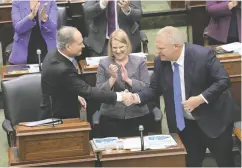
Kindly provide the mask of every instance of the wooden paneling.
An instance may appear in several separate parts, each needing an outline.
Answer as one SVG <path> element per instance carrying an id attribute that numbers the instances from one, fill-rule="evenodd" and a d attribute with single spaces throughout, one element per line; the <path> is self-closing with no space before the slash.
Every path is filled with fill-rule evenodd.
<path id="1" fill-rule="evenodd" d="M 95 161 L 97 160 L 90 147 L 90 151 L 91 151 L 89 155 L 82 156 L 76 157 L 78 156 L 72 157 L 68 157 L 62 158 L 41 160 L 33 161 L 21 161 L 18 154 L 17 148 L 9 148 L 8 153 L 9 162 L 9 166 L 20 167 L 47 167 L 45 166 L 51 167 L 55 167 L 53 166 L 60 167 L 95 167 Z"/>

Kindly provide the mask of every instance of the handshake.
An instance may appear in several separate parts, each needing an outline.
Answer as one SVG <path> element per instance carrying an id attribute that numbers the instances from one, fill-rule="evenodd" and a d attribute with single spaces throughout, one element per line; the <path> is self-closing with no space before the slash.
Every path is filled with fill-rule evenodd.
<path id="1" fill-rule="evenodd" d="M 133 93 L 126 91 L 122 91 L 124 92 L 120 92 L 120 93 L 122 97 L 122 102 L 127 106 L 134 104 L 138 104 L 139 102 L 139 96 L 137 94 L 133 94 Z"/>

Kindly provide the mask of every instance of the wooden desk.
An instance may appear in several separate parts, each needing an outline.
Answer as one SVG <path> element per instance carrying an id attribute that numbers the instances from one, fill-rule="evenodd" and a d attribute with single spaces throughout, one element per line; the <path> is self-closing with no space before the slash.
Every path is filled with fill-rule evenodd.
<path id="1" fill-rule="evenodd" d="M 184 167 L 186 166 L 185 159 L 186 151 L 178 135 L 176 134 L 172 134 L 173 137 L 176 141 L 178 145 L 175 147 L 170 147 L 172 148 L 154 150 L 138 151 L 132 152 L 134 151 L 126 150 L 122 153 L 118 153 L 116 150 L 112 150 L 114 151 L 110 153 L 105 153 L 105 151 L 99 152 L 95 152 L 95 144 L 94 146 L 92 145 L 94 153 L 96 154 L 100 161 L 102 165 L 102 167 Z"/>
<path id="2" fill-rule="evenodd" d="M 79 62 L 81 66 L 81 71 L 84 73 L 97 73 L 97 71 L 98 65 L 86 65 L 85 60 L 80 60 L 80 62 Z M 153 66 L 154 62 L 152 61 L 147 61 L 146 64 L 148 67 L 148 69 L 153 69 Z"/>
<path id="3" fill-rule="evenodd" d="M 17 67 L 20 65 L 6 65 L 2 67 L 1 73 L 2 79 L 3 81 L 8 80 L 10 80 L 20 76 L 29 74 L 33 74 L 33 73 L 28 71 L 29 70 L 20 70 L 22 69 L 17 70 L 13 73 L 7 73 L 6 70 L 8 67 Z M 80 72 L 81 74 L 81 71 L 78 65 L 77 63 L 76 68 L 79 74 Z M 27 66 L 30 64 L 23 64 Z M 36 72 L 34 73 L 39 73 L 40 72 Z"/>
<path id="4" fill-rule="evenodd" d="M 20 76 L 28 74 L 33 74 L 27 70 L 22 70 L 20 69 L 15 71 L 11 73 L 7 73 L 6 70 L 8 67 L 17 67 L 20 65 L 5 65 L 7 66 L 3 66 L 1 72 L 2 80 L 10 80 Z M 27 63 L 26 66 L 28 65 Z"/>
<path id="5" fill-rule="evenodd" d="M 224 66 L 228 73 L 230 77 L 231 81 L 232 94 L 235 99 L 235 100 L 241 107 L 241 80 L 242 82 L 241 73 L 241 64 L 242 58 L 240 54 L 238 53 L 232 53 L 230 54 L 221 54 L 217 55 L 221 62 Z"/>
<path id="6" fill-rule="evenodd" d="M 95 163 L 96 159 L 94 154 L 91 151 L 90 155 L 88 155 L 80 157 L 74 157 L 64 158 L 53 160 L 54 159 L 49 160 L 33 161 L 20 161 L 19 156 L 17 150 L 17 148 L 9 148 L 8 150 L 9 166 L 26 167 L 41 167 L 45 166 L 52 167 L 54 166 L 59 167 L 95 167 Z"/>
<path id="7" fill-rule="evenodd" d="M 62 124 L 56 125 L 55 127 L 49 126 L 26 127 L 21 123 L 15 127 L 17 140 L 17 147 L 9 148 L 9 165 L 12 166 L 54 166 L 83 166 L 87 167 L 89 166 L 93 166 L 96 159 L 91 148 L 89 144 L 89 131 L 91 130 L 89 122 L 82 121 L 78 118 L 72 118 L 70 119 L 64 119 Z"/>

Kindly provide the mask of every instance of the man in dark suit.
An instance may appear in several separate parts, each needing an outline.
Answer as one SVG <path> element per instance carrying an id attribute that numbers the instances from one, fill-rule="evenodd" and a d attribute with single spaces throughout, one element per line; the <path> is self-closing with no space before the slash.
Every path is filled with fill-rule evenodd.
<path id="1" fill-rule="evenodd" d="M 80 116 L 79 109 L 79 105 L 78 98 L 85 107 L 85 101 L 82 97 L 87 99 L 91 99 L 102 102 L 102 103 L 115 104 L 116 101 L 120 101 L 124 100 L 128 93 L 123 92 L 121 93 L 117 93 L 110 91 L 103 91 L 97 88 L 91 87 L 82 80 L 79 75 L 75 67 L 76 63 L 74 57 L 81 55 L 83 46 L 83 39 L 81 34 L 76 28 L 67 26 L 60 29 L 57 34 L 57 50 L 48 53 L 43 62 L 42 67 L 42 75 L 41 80 L 43 99 L 41 105 L 44 115 L 42 118 L 47 118 L 51 117 L 51 112 L 53 109 L 54 117 L 65 119 L 63 118 L 74 118 Z"/>
<path id="2" fill-rule="evenodd" d="M 219 166 L 224 166 L 228 167 L 233 166 L 232 151 L 232 123 L 233 103 L 230 92 L 228 90 L 230 84 L 230 80 L 226 71 L 211 49 L 208 49 L 201 46 L 190 44 L 185 44 L 183 38 L 183 34 L 176 28 L 168 26 L 162 29 L 158 33 L 156 39 L 156 46 L 159 56 L 155 57 L 154 68 L 154 72 L 151 78 L 150 87 L 136 94 L 125 102 L 126 104 L 137 103 L 144 103 L 153 97 L 162 95 L 164 96 L 167 119 L 170 132 L 177 132 L 185 146 L 187 153 L 186 161 L 187 165 L 192 167 L 201 166 L 206 152 L 206 148 L 208 148 L 216 160 Z"/>
<path id="3" fill-rule="evenodd" d="M 87 0 L 84 5 L 84 13 L 89 25 L 88 30 L 87 47 L 91 49 L 90 56 L 103 56 L 107 55 L 107 45 L 110 34 L 115 30 L 120 28 L 124 30 L 127 34 L 131 42 L 133 51 L 134 52 L 140 44 L 140 38 L 139 25 L 138 23 L 140 20 L 142 13 L 140 0 Z"/>

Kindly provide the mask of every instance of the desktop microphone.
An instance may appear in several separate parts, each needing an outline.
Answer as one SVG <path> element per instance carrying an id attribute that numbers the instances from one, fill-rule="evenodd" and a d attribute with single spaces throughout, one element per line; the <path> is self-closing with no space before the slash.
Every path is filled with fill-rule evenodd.
<path id="1" fill-rule="evenodd" d="M 141 151 L 144 151 L 144 141 L 143 132 L 144 128 L 143 125 L 139 125 L 140 136 L 141 142 Z"/>
<path id="2" fill-rule="evenodd" d="M 41 66 L 41 50 L 39 49 L 37 49 L 37 52 L 36 50 L 38 58 L 39 69 L 40 73 L 42 69 Z"/>

